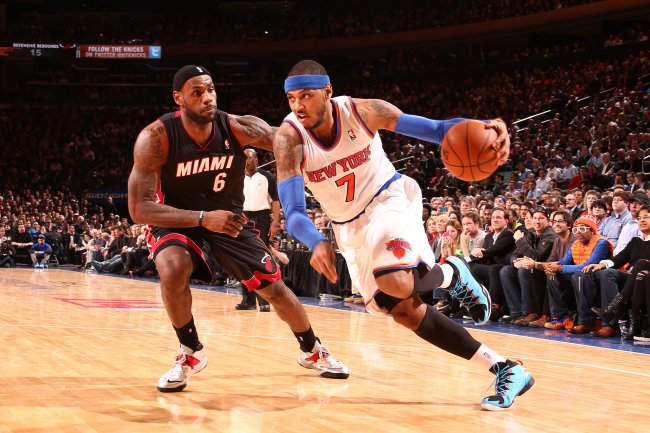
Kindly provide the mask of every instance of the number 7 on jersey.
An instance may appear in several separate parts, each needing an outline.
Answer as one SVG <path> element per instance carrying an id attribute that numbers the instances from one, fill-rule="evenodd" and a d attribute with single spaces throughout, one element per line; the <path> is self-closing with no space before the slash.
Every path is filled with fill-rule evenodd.
<path id="1" fill-rule="evenodd" d="M 355 190 L 355 176 L 354 171 L 340 178 L 335 181 L 336 185 L 340 187 L 346 185 L 346 202 L 350 202 L 354 200 Z"/>

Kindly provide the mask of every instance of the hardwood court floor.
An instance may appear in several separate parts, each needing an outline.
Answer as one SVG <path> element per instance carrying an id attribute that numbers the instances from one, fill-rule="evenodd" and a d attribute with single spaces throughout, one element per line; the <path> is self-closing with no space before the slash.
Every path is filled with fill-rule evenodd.
<path id="1" fill-rule="evenodd" d="M 417 337 L 386 319 L 365 314 L 306 306 L 317 334 L 352 371 L 349 380 L 328 380 L 296 365 L 297 345 L 291 332 L 274 314 L 233 310 L 240 297 L 194 289 L 195 317 L 201 339 L 207 348 L 210 361 L 205 371 L 193 377 L 184 393 L 162 394 L 155 389 L 156 379 L 169 368 L 177 342 L 162 306 L 157 283 L 57 270 L 0 269 L 0 341 L 3 363 L 0 372 L 0 432 L 296 432 L 549 432 L 650 432 L 650 356 L 471 329 L 472 334 L 504 355 L 521 359 L 537 380 L 535 387 L 506 412 L 481 412 L 480 399 L 491 392 L 492 375 L 420 341 Z"/>

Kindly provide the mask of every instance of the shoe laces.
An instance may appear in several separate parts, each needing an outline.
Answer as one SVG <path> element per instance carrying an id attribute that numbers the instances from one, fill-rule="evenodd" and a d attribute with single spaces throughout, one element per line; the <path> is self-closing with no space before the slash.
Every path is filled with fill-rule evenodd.
<path id="1" fill-rule="evenodd" d="M 472 290 L 466 285 L 460 277 L 454 286 L 454 288 L 450 292 L 451 295 L 468 308 L 478 304 L 477 298 L 474 295 Z"/>
<path id="2" fill-rule="evenodd" d="M 318 353 L 319 359 L 323 359 L 329 366 L 336 368 L 342 368 L 342 364 L 331 355 L 329 351 L 325 346 L 321 344 Z"/>
<path id="3" fill-rule="evenodd" d="M 514 365 L 507 362 L 498 363 L 494 365 L 495 374 L 495 378 L 492 382 L 487 389 L 489 389 L 495 384 L 495 395 L 502 397 L 506 395 L 509 390 L 509 384 L 513 382 L 509 378 L 514 374 L 511 369 L 517 365 L 523 365 L 521 361 L 516 360 Z"/>
<path id="4" fill-rule="evenodd" d="M 175 359 L 171 368 L 170 373 L 177 374 L 183 374 L 183 367 L 191 367 L 189 360 L 187 358 L 188 354 L 181 349 L 176 348 L 176 349 L 169 348 L 169 351 L 175 355 Z"/>

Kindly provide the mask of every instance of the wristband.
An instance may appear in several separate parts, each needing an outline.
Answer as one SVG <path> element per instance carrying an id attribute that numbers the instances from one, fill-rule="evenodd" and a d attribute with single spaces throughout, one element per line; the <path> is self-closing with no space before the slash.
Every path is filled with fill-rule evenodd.
<path id="1" fill-rule="evenodd" d="M 203 227 L 203 222 L 204 212 L 202 209 L 199 213 L 198 220 L 198 226 Z"/>

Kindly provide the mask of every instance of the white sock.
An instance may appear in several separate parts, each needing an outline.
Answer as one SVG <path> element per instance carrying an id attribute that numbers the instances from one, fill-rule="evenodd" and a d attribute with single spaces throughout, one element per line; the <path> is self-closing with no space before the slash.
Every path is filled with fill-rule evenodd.
<path id="1" fill-rule="evenodd" d="M 440 287 L 441 288 L 448 288 L 451 284 L 453 278 L 454 272 L 454 268 L 450 265 L 446 263 L 439 265 L 443 273 L 443 281 Z"/>
<path id="2" fill-rule="evenodd" d="M 504 362 L 507 360 L 488 347 L 483 344 L 482 343 L 477 352 L 472 356 L 473 357 L 469 360 L 478 364 L 482 367 L 489 370 L 493 365 L 499 362 Z"/>

